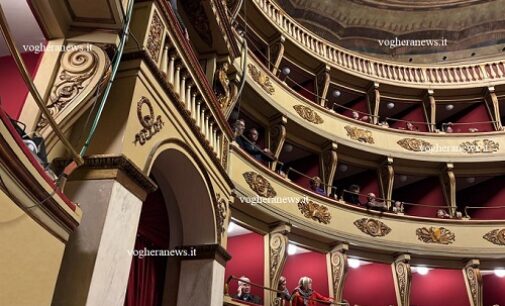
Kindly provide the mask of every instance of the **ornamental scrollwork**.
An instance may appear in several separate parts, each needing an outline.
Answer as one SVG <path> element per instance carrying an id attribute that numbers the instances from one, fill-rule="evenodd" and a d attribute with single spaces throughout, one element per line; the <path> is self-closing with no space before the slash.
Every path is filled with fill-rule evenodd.
<path id="1" fill-rule="evenodd" d="M 294 105 L 293 107 L 298 114 L 299 116 L 308 121 L 315 124 L 320 124 L 324 123 L 324 121 L 319 115 L 319 114 L 310 108 L 306 106 L 302 105 Z"/>
<path id="2" fill-rule="evenodd" d="M 398 289 L 401 300 L 404 304 L 404 305 L 408 305 L 409 304 L 404 302 L 409 300 L 408 294 L 408 290 L 410 279 L 410 268 L 409 264 L 401 261 L 397 261 L 395 264 L 395 271 L 398 284 Z"/>
<path id="3" fill-rule="evenodd" d="M 340 252 L 333 252 L 331 255 L 330 260 L 332 272 L 332 276 L 334 296 L 338 296 L 341 297 L 342 290 L 344 279 L 346 267 L 345 268 L 346 262 L 346 257 L 347 257 L 344 253 Z"/>
<path id="4" fill-rule="evenodd" d="M 246 181 L 250 188 L 260 196 L 263 197 L 268 198 L 272 198 L 276 196 L 276 193 L 269 181 L 259 174 L 251 171 L 252 172 L 245 172 L 243 175 Z"/>
<path id="5" fill-rule="evenodd" d="M 228 62 L 224 62 L 216 71 L 214 78 L 214 93 L 215 93 L 221 109 L 224 113 L 227 110 L 236 97 L 237 93 L 237 87 L 233 84 L 231 82 L 228 76 L 229 65 Z"/>
<path id="6" fill-rule="evenodd" d="M 147 40 L 147 50 L 149 54 L 153 59 L 155 61 L 157 61 L 160 53 L 164 30 L 165 29 L 160 17 L 156 9 L 153 14 L 153 15 L 149 29 L 149 32 Z"/>
<path id="7" fill-rule="evenodd" d="M 494 244 L 499 245 L 505 245 L 505 229 L 495 229 L 487 233 L 483 236 L 483 238 Z"/>
<path id="8" fill-rule="evenodd" d="M 481 287 L 479 283 L 479 276 L 480 272 L 479 269 L 472 266 L 466 266 L 465 269 L 466 278 L 469 286 L 469 290 L 473 301 L 473 305 L 481 305 L 481 303 L 479 303 L 480 298 L 479 297 Z"/>
<path id="9" fill-rule="evenodd" d="M 221 163 L 224 169 L 225 168 L 226 170 L 228 159 L 229 147 L 229 143 L 227 138 L 223 136 L 222 139 L 222 148 Z"/>
<path id="10" fill-rule="evenodd" d="M 218 235 L 218 241 L 221 242 L 221 237 L 222 235 L 225 231 L 225 225 L 227 217 L 228 205 L 228 204 L 225 198 L 221 198 L 221 194 L 216 194 L 215 209 L 216 228 Z"/>
<path id="11" fill-rule="evenodd" d="M 269 77 L 267 76 L 252 64 L 248 64 L 249 72 L 251 75 L 254 81 L 258 83 L 268 94 L 272 95 L 276 91 L 275 90 L 271 82 Z"/>
<path id="12" fill-rule="evenodd" d="M 455 241 L 455 234 L 449 230 L 443 227 L 432 227 L 428 228 L 425 227 L 416 229 L 416 234 L 419 240 L 425 243 L 433 243 L 442 244 L 446 245 L 451 244 Z"/>
<path id="13" fill-rule="evenodd" d="M 331 219 L 331 215 L 327 207 L 323 205 L 317 204 L 312 201 L 306 201 L 305 199 L 301 199 L 298 204 L 298 208 L 305 217 L 324 224 L 329 224 Z"/>
<path id="14" fill-rule="evenodd" d="M 138 144 L 143 145 L 156 134 L 161 130 L 164 124 L 162 120 L 160 115 L 155 117 L 154 111 L 151 101 L 145 97 L 142 97 L 137 104 L 137 116 L 139 121 L 143 128 L 138 132 L 135 136 L 134 144 Z M 147 114 L 144 113 L 144 105 L 147 106 Z"/>
<path id="15" fill-rule="evenodd" d="M 281 267 L 283 259 L 285 259 L 286 247 L 288 243 L 288 239 L 287 236 L 281 233 L 273 233 L 270 237 L 270 280 L 273 281 L 276 275 L 280 271 L 278 271 Z"/>
<path id="16" fill-rule="evenodd" d="M 361 142 L 372 144 L 374 144 L 374 139 L 371 131 L 354 127 L 348 126 L 344 127 L 347 132 L 347 136 L 348 136 L 352 139 Z"/>
<path id="17" fill-rule="evenodd" d="M 404 138 L 396 142 L 398 145 L 407 150 L 415 152 L 425 152 L 429 151 L 433 148 L 432 144 L 426 141 L 420 139 L 412 138 Z"/>
<path id="18" fill-rule="evenodd" d="M 460 148 L 465 152 L 470 154 L 483 153 L 491 153 L 498 152 L 499 150 L 499 143 L 489 139 L 485 139 L 483 140 L 477 140 L 464 142 L 460 144 Z"/>
<path id="19" fill-rule="evenodd" d="M 391 228 L 382 222 L 381 221 L 369 218 L 363 218 L 355 221 L 354 220 L 354 225 L 361 231 L 364 233 L 373 237 L 381 237 L 385 236 L 391 232 Z"/>

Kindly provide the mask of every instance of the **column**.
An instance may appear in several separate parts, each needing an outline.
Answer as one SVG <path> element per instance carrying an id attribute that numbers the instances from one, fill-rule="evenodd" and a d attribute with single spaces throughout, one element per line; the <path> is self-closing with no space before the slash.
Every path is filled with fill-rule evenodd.
<path id="1" fill-rule="evenodd" d="M 287 236 L 291 229 L 290 225 L 282 223 L 278 223 L 272 227 L 269 233 L 264 236 L 265 250 L 265 271 L 264 273 L 265 277 L 264 282 L 266 287 L 276 289 L 287 258 L 288 236 Z M 264 290 L 264 305 L 273 305 L 276 297 L 276 293 L 268 290 Z"/>
<path id="2" fill-rule="evenodd" d="M 482 276 L 480 270 L 480 261 L 477 259 L 470 259 L 467 263 L 463 269 L 463 273 L 465 278 L 465 283 L 471 306 L 483 306 L 483 283 Z"/>
<path id="3" fill-rule="evenodd" d="M 403 255 L 398 256 L 392 264 L 392 268 L 397 302 L 398 306 L 406 306 L 410 305 L 411 274 L 410 261 L 410 255 L 406 254 L 401 254 Z"/>
<path id="4" fill-rule="evenodd" d="M 268 136 L 267 140 L 270 141 L 268 145 L 275 158 L 278 159 L 282 150 L 287 134 L 286 126 L 287 124 L 287 118 L 281 115 L 273 119 L 268 132 Z M 277 160 L 274 160 L 271 164 L 271 169 L 275 171 L 277 164 Z"/>
<path id="5" fill-rule="evenodd" d="M 347 257 L 347 252 L 349 248 L 348 244 L 343 243 L 338 245 L 331 250 L 329 254 L 327 254 L 327 261 L 329 265 L 331 290 L 329 291 L 336 302 L 343 302 L 343 291 L 345 279 L 348 270 Z"/>
<path id="6" fill-rule="evenodd" d="M 379 83 L 375 82 L 374 82 L 368 91 L 367 96 L 368 101 L 369 105 L 370 114 L 372 115 L 372 120 L 370 121 L 374 124 L 378 124 L 378 119 L 380 104 L 380 100 Z"/>
<path id="7" fill-rule="evenodd" d="M 335 177 L 338 161 L 338 157 L 337 150 L 338 146 L 337 143 L 332 142 L 327 144 L 325 148 L 321 151 L 320 160 L 320 169 L 322 169 L 322 177 L 323 183 L 327 185 L 325 188 L 327 195 L 330 195 L 331 191 L 331 186 L 333 185 L 333 181 Z"/>
<path id="8" fill-rule="evenodd" d="M 502 130 L 502 126 L 500 112 L 499 103 L 498 99 L 496 95 L 494 86 L 491 86 L 486 88 L 485 93 L 485 101 L 487 105 L 487 108 L 490 113 L 490 117 L 494 121 L 493 124 L 495 128 L 495 130 Z"/>
<path id="9" fill-rule="evenodd" d="M 394 178 L 393 158 L 387 157 L 378 170 L 379 172 L 379 181 L 382 194 L 381 196 L 387 201 L 386 203 L 389 209 L 391 207 Z"/>
<path id="10" fill-rule="evenodd" d="M 444 194 L 447 205 L 451 207 L 449 212 L 451 216 L 455 216 L 457 206 L 456 201 L 456 180 L 454 172 L 454 167 L 453 163 L 447 163 L 442 170 L 441 176 L 441 180 Z"/>
<path id="11" fill-rule="evenodd" d="M 432 90 L 428 90 L 425 99 L 423 103 L 423 107 L 427 123 L 428 123 L 428 130 L 431 132 L 435 132 L 436 128 L 436 102 L 434 96 L 434 91 Z"/>
<path id="12" fill-rule="evenodd" d="M 315 85 L 317 97 L 317 103 L 319 103 L 322 107 L 329 106 L 326 102 L 327 100 L 327 96 L 330 83 L 330 67 L 327 65 L 323 65 L 316 74 L 316 81 L 315 79 L 316 84 Z"/>
<path id="13" fill-rule="evenodd" d="M 142 204 L 147 194 L 155 190 L 157 186 L 128 160 L 122 156 L 90 156 L 85 159 L 85 164 L 75 171 L 66 185 L 66 192 L 72 200 L 80 204 L 83 214 L 82 222 L 70 239 L 65 251 L 53 299 L 54 306 L 78 305 L 123 305 L 128 281 L 132 256 Z"/>

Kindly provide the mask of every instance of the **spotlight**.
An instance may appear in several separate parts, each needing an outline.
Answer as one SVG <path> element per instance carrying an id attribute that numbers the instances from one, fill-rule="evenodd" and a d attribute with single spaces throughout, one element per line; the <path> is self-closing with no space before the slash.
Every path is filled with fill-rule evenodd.
<path id="1" fill-rule="evenodd" d="M 332 96 L 335 98 L 337 98 L 341 96 L 341 92 L 339 90 L 335 90 L 332 92 Z"/>
<path id="2" fill-rule="evenodd" d="M 230 222 L 228 226 L 227 233 L 229 234 L 236 230 L 237 228 L 236 224 L 232 222 Z"/>
<path id="3" fill-rule="evenodd" d="M 291 71 L 289 67 L 283 67 L 282 70 L 282 74 L 286 76 L 290 74 Z"/>
<path id="4" fill-rule="evenodd" d="M 292 244 L 290 244 L 288 245 L 288 249 L 287 251 L 288 255 L 292 255 L 296 254 L 297 250 L 297 246 Z"/>
<path id="5" fill-rule="evenodd" d="M 285 144 L 283 150 L 283 151 L 287 153 L 292 152 L 293 148 L 294 147 L 290 144 Z"/>
<path id="6" fill-rule="evenodd" d="M 469 177 L 465 179 L 467 180 L 466 181 L 471 184 L 475 183 L 476 179 L 475 177 Z"/>
<path id="7" fill-rule="evenodd" d="M 405 175 L 401 175 L 399 178 L 401 182 L 406 182 L 408 179 L 409 178 Z"/>
<path id="8" fill-rule="evenodd" d="M 417 273 L 419 273 L 421 275 L 427 275 L 429 271 L 430 270 L 426 267 L 417 267 L 416 269 Z"/>
<path id="9" fill-rule="evenodd" d="M 359 259 L 351 258 L 348 259 L 348 264 L 350 268 L 356 269 L 360 267 L 360 263 L 361 264 Z"/>
<path id="10" fill-rule="evenodd" d="M 344 164 L 340 164 L 338 167 L 339 171 L 344 172 L 346 172 L 348 170 L 348 166 Z"/>
<path id="11" fill-rule="evenodd" d="M 494 270 L 494 274 L 498 277 L 502 278 L 505 277 L 505 269 L 501 268 L 497 268 Z"/>
<path id="12" fill-rule="evenodd" d="M 448 111 L 450 111 L 454 109 L 454 105 L 453 104 L 449 104 L 445 106 L 445 109 Z"/>
<path id="13" fill-rule="evenodd" d="M 388 109 L 393 109 L 395 106 L 395 104 L 391 102 L 386 105 Z"/>

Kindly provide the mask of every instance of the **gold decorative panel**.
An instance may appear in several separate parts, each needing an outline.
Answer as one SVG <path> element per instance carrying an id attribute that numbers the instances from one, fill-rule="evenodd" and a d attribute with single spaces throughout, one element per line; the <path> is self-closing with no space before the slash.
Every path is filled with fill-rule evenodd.
<path id="1" fill-rule="evenodd" d="M 489 139 L 485 139 L 481 141 L 477 140 L 464 142 L 460 144 L 460 148 L 465 152 L 470 154 L 481 153 L 491 153 L 498 152 L 499 150 L 499 143 Z"/>
<path id="2" fill-rule="evenodd" d="M 164 124 L 161 118 L 161 115 L 158 115 L 155 119 L 154 110 L 152 104 L 146 97 L 142 97 L 137 104 L 137 113 L 138 119 L 140 123 L 143 127 L 135 136 L 134 144 L 138 144 L 143 145 L 156 134 L 161 130 Z M 144 105 L 147 106 L 147 115 L 144 111 Z"/>
<path id="3" fill-rule="evenodd" d="M 366 143 L 373 144 L 374 144 L 374 139 L 371 131 L 350 126 L 346 126 L 344 127 L 347 132 L 347 137 L 348 135 L 351 139 Z"/>
<path id="4" fill-rule="evenodd" d="M 310 108 L 303 105 L 295 105 L 293 107 L 298 114 L 304 119 L 312 123 L 317 124 L 322 124 L 324 121 L 317 113 Z"/>
<path id="5" fill-rule="evenodd" d="M 416 234 L 418 237 L 418 239 L 426 243 L 432 243 L 443 244 L 447 245 L 453 243 L 455 240 L 455 234 L 449 230 L 443 227 L 432 227 L 428 228 L 426 227 L 416 229 Z"/>
<path id="6" fill-rule="evenodd" d="M 252 64 L 248 64 L 249 72 L 251 75 L 254 81 L 258 83 L 268 94 L 272 95 L 275 91 L 275 90 L 269 77 L 267 76 Z"/>
<path id="7" fill-rule="evenodd" d="M 482 237 L 494 244 L 499 245 L 505 245 L 505 229 L 495 229 L 487 233 Z"/>
<path id="8" fill-rule="evenodd" d="M 327 207 L 323 205 L 317 204 L 312 201 L 306 201 L 305 199 L 301 199 L 298 204 L 298 208 L 305 217 L 324 224 L 329 224 L 331 219 L 331 215 Z"/>
<path id="9" fill-rule="evenodd" d="M 243 175 L 249 187 L 261 197 L 272 198 L 276 196 L 276 193 L 269 181 L 259 174 L 255 172 L 249 171 L 251 172 L 245 172 Z"/>
<path id="10" fill-rule="evenodd" d="M 157 11 L 155 10 L 152 18 L 151 23 L 147 40 L 147 49 L 149 54 L 153 59 L 156 63 L 158 61 L 161 48 L 162 38 L 164 31 L 164 26 L 159 15 Z"/>
<path id="11" fill-rule="evenodd" d="M 369 235 L 373 237 L 381 237 L 385 236 L 391 232 L 391 228 L 382 222 L 378 220 L 366 218 L 364 218 L 354 221 L 354 225 L 360 230 L 364 233 Z"/>
<path id="12" fill-rule="evenodd" d="M 420 139 L 412 138 L 403 138 L 396 143 L 406 150 L 407 150 L 415 152 L 424 152 L 429 151 L 433 148 L 432 144 L 426 141 Z"/>

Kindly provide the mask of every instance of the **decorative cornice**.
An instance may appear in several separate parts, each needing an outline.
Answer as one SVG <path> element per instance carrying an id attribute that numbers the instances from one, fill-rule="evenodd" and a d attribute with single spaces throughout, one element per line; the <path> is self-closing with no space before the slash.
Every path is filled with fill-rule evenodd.
<path id="1" fill-rule="evenodd" d="M 398 145 L 407 150 L 415 152 L 425 152 L 429 151 L 433 148 L 432 144 L 426 141 L 420 139 L 414 138 L 404 138 L 396 142 Z"/>
<path id="2" fill-rule="evenodd" d="M 255 66 L 252 64 L 248 64 L 249 72 L 254 81 L 260 85 L 268 94 L 272 95 L 276 91 L 275 90 L 269 77 L 260 70 Z"/>
<path id="3" fill-rule="evenodd" d="M 431 227 L 429 228 L 424 227 L 416 229 L 416 234 L 419 240 L 426 243 L 433 243 L 442 244 L 446 245 L 451 244 L 455 241 L 455 234 L 449 230 L 443 227 Z"/>
<path id="4" fill-rule="evenodd" d="M 305 199 L 301 199 L 298 204 L 298 207 L 300 211 L 305 217 L 324 224 L 329 224 L 331 220 L 331 215 L 327 207 L 323 205 L 317 204 L 312 201 L 306 201 Z"/>
<path id="5" fill-rule="evenodd" d="M 364 218 L 356 220 L 353 224 L 364 233 L 373 237 L 383 237 L 387 235 L 391 232 L 391 228 L 382 222 L 381 221 L 369 218 Z"/>
<path id="6" fill-rule="evenodd" d="M 320 124 L 324 123 L 324 121 L 319 115 L 319 114 L 310 108 L 306 106 L 302 105 L 294 105 L 293 107 L 298 114 L 304 119 L 312 123 L 316 124 Z"/>
<path id="7" fill-rule="evenodd" d="M 251 172 L 246 172 L 242 174 L 250 188 L 260 196 L 263 197 L 268 198 L 272 198 L 276 196 L 276 192 L 275 191 L 268 180 L 266 179 L 261 175 L 255 172 L 249 171 Z"/>
<path id="8" fill-rule="evenodd" d="M 464 142 L 460 144 L 460 148 L 465 152 L 470 154 L 483 153 L 491 153 L 498 152 L 499 150 L 499 143 L 489 139 L 485 139 L 483 140 L 477 140 Z"/>
<path id="9" fill-rule="evenodd" d="M 499 245 L 505 245 L 505 229 L 495 229 L 487 233 L 483 236 L 483 238 L 494 244 Z"/>
<path id="10" fill-rule="evenodd" d="M 348 136 L 352 139 L 361 142 L 372 144 L 374 144 L 374 139 L 371 131 L 350 126 L 346 126 L 344 127 L 347 132 L 347 136 Z"/>

